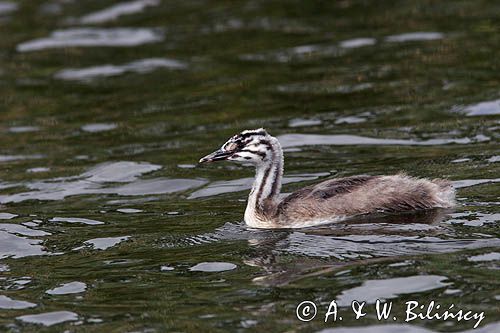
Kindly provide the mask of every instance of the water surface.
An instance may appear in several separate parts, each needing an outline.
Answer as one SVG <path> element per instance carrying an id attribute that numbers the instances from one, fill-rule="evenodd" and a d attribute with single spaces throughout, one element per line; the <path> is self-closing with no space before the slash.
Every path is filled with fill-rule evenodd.
<path id="1" fill-rule="evenodd" d="M 372 315 L 358 320 L 347 314 L 342 322 L 324 323 L 321 316 L 307 323 L 295 318 L 295 307 L 304 300 L 314 301 L 322 311 L 334 298 L 346 306 L 353 298 L 371 303 L 379 297 L 393 301 L 396 308 L 411 298 L 485 312 L 485 319 L 474 332 L 490 333 L 499 331 L 499 162 L 500 105 L 498 1 L 327 1 L 180 1 L 158 0 L 90 1 L 19 1 L 0 1 L 0 332 L 446 332 L 473 332 L 471 322 L 448 321 L 378 322 Z M 246 228 L 242 220 L 253 171 L 244 166 L 221 163 L 202 167 L 196 162 L 238 131 L 263 126 L 279 138 L 285 150 L 284 196 L 299 188 L 328 178 L 364 174 L 393 174 L 401 171 L 418 177 L 449 178 L 457 189 L 458 209 L 355 219 L 317 228 L 266 231 Z M 401 305 L 394 314 L 403 318 Z"/>

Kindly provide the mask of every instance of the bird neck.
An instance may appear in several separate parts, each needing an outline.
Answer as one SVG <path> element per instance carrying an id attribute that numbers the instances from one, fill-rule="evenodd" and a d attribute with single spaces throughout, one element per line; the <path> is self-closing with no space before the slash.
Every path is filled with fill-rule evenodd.
<path id="1" fill-rule="evenodd" d="M 255 179 L 249 197 L 245 214 L 245 219 L 247 223 L 251 220 L 261 220 L 267 218 L 273 214 L 277 205 L 282 183 L 283 167 L 284 162 L 282 149 L 277 139 L 271 138 L 269 145 L 269 152 L 265 161 L 257 166 Z"/>

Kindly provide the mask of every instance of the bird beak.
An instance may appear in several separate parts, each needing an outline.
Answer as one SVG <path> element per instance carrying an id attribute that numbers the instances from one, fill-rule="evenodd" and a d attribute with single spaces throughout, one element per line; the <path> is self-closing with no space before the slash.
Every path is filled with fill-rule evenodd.
<path id="1" fill-rule="evenodd" d="M 230 156 L 233 154 L 230 152 L 224 151 L 220 149 L 204 157 L 199 160 L 199 163 L 205 163 L 223 160 L 225 160 Z"/>

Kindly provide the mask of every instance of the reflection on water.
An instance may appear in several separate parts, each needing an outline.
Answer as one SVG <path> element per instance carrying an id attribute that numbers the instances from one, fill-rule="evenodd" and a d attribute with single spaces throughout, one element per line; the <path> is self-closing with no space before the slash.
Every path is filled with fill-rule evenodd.
<path id="1" fill-rule="evenodd" d="M 116 194 L 125 196 L 129 196 L 153 194 L 165 194 L 179 192 L 199 187 L 207 183 L 207 181 L 202 179 L 173 179 L 159 178 L 144 180 L 137 179 L 142 175 L 162 168 L 158 165 L 146 163 L 128 162 L 114 162 L 101 164 L 87 171 L 80 175 L 71 177 L 63 177 L 19 184 L 33 191 L 17 193 L 9 195 L 0 195 L 0 203 L 19 202 L 27 200 L 61 200 L 69 196 L 88 194 Z M 115 186 L 105 186 L 109 183 L 127 183 L 127 184 Z"/>
<path id="2" fill-rule="evenodd" d="M 37 306 L 37 304 L 25 301 L 15 300 L 6 296 L 2 295 L 0 295 L 0 309 L 23 309 L 35 307 Z"/>
<path id="3" fill-rule="evenodd" d="M 18 6 L 18 4 L 14 2 L 8 1 L 0 1 L 0 14 L 7 14 L 16 10 L 17 10 Z"/>
<path id="4" fill-rule="evenodd" d="M 140 13 L 148 7 L 157 6 L 160 2 L 160 0 L 137 0 L 133 1 L 123 2 L 104 9 L 99 11 L 88 14 L 80 18 L 77 22 L 84 24 L 92 24 L 103 23 L 115 20 L 119 17 L 123 15 L 128 15 L 136 13 Z"/>
<path id="5" fill-rule="evenodd" d="M 94 47 L 98 46 L 105 47 L 116 47 L 120 46 L 127 47 L 149 43 L 160 42 L 163 38 L 162 33 L 156 30 L 147 28 L 111 28 L 107 29 L 91 28 L 71 28 L 63 30 L 57 30 L 51 33 L 49 37 L 36 39 L 22 43 L 17 46 L 17 51 L 22 52 L 27 52 L 53 48 L 78 47 Z"/>
<path id="6" fill-rule="evenodd" d="M 15 258 L 19 258 L 29 256 L 34 256 L 47 254 L 47 252 L 42 245 L 42 240 L 25 238 L 8 233 L 9 232 L 0 231 L 0 259 L 10 257 Z"/>
<path id="7" fill-rule="evenodd" d="M 0 162 L 8 162 L 20 160 L 36 159 L 40 159 L 44 157 L 44 155 L 38 154 L 35 154 L 31 155 L 0 155 Z"/>
<path id="8" fill-rule="evenodd" d="M 47 290 L 46 293 L 52 295 L 63 295 L 79 293 L 86 291 L 87 287 L 85 283 L 77 281 L 61 284 L 60 286 Z"/>
<path id="9" fill-rule="evenodd" d="M 402 42 L 417 41 L 421 41 L 436 40 L 444 38 L 444 34 L 443 34 L 439 32 L 414 32 L 410 33 L 406 33 L 397 35 L 395 35 L 388 36 L 384 39 L 388 42 Z"/>
<path id="10" fill-rule="evenodd" d="M 306 82 L 302 83 L 283 84 L 276 87 L 276 91 L 281 93 L 290 94 L 298 93 L 319 94 L 349 94 L 354 92 L 358 92 L 374 88 L 372 83 L 363 83 L 351 85 L 329 85 L 322 82 Z"/>
<path id="11" fill-rule="evenodd" d="M 500 113 L 500 99 L 496 99 L 498 100 L 487 101 L 471 105 L 468 106 L 463 109 L 463 112 L 465 112 L 467 116 L 480 116 L 499 115 Z"/>
<path id="12" fill-rule="evenodd" d="M 368 119 L 362 117 L 354 116 L 349 116 L 345 117 L 340 117 L 336 119 L 335 124 L 341 124 L 345 123 L 348 124 L 355 124 L 364 122 Z"/>
<path id="13" fill-rule="evenodd" d="M 194 192 L 189 195 L 188 199 L 194 199 L 204 197 L 213 196 L 226 193 L 237 192 L 247 190 L 251 188 L 254 181 L 254 177 L 248 178 L 236 179 L 224 181 L 219 181 L 213 182 L 206 186 Z M 329 175 L 329 173 L 315 173 L 313 174 L 299 174 L 287 176 L 284 176 L 282 180 L 282 184 L 285 184 L 310 180 L 312 180 Z"/>
<path id="14" fill-rule="evenodd" d="M 79 250 L 85 248 L 86 246 L 90 246 L 92 248 L 98 250 L 105 250 L 129 239 L 131 237 L 129 236 L 122 236 L 120 237 L 108 237 L 91 239 L 84 242 L 84 246 L 73 249 L 75 250 Z"/>
<path id="15" fill-rule="evenodd" d="M 240 56 L 240 60 L 252 61 L 285 63 L 295 61 L 310 61 L 311 59 L 325 57 L 336 57 L 345 55 L 345 50 L 353 49 L 362 47 L 375 45 L 377 41 L 373 38 L 360 37 L 342 41 L 337 44 L 319 44 L 303 45 L 285 49 L 270 51 L 261 53 L 245 54 Z M 444 34 L 437 32 L 413 32 L 396 35 L 391 35 L 384 38 L 386 42 L 428 41 L 441 39 L 444 38 Z"/>
<path id="16" fill-rule="evenodd" d="M 447 223 L 452 223 L 461 224 L 465 226 L 474 226 L 478 227 L 482 226 L 486 224 L 492 224 L 497 223 L 500 219 L 500 213 L 486 213 L 466 211 L 465 212 L 459 213 L 451 214 L 452 219 L 448 220 Z"/>
<path id="17" fill-rule="evenodd" d="M 94 124 L 88 124 L 81 127 L 81 128 L 83 131 L 92 133 L 99 132 L 108 131 L 117 128 L 117 125 L 113 123 L 96 123 Z"/>
<path id="18" fill-rule="evenodd" d="M 323 329 L 316 333 L 438 333 L 442 330 L 438 330 L 440 331 L 423 328 L 415 325 L 403 324 L 379 324 L 365 327 L 358 326 L 352 327 L 331 328 Z M 493 323 L 482 326 L 475 329 L 472 329 L 457 331 L 457 333 L 493 333 L 497 332 L 500 328 L 500 322 L 496 322 L 498 323 Z"/>
<path id="19" fill-rule="evenodd" d="M 249 61 L 272 62 L 285 63 L 295 61 L 307 60 L 313 57 L 331 57 L 343 55 L 344 51 L 335 45 L 300 45 L 292 48 L 261 53 L 251 54 L 245 54 L 240 56 L 241 60 Z"/>
<path id="20" fill-rule="evenodd" d="M 0 230 L 5 231 L 12 234 L 17 234 L 25 236 L 38 237 L 47 236 L 51 234 L 40 230 L 38 230 L 32 229 L 22 225 L 14 224 L 10 224 L 0 223 Z"/>
<path id="21" fill-rule="evenodd" d="M 104 65 L 78 69 L 65 69 L 55 73 L 54 77 L 60 79 L 66 80 L 89 81 L 101 77 L 110 77 L 120 75 L 127 72 L 138 73 L 148 73 L 160 68 L 175 69 L 183 69 L 188 68 L 186 64 L 177 60 L 162 58 L 152 58 L 150 59 L 144 59 L 135 61 L 121 65 Z"/>
<path id="22" fill-rule="evenodd" d="M 452 182 L 454 187 L 457 188 L 462 188 L 469 187 L 477 185 L 492 183 L 496 183 L 500 182 L 500 178 L 496 178 L 494 179 L 467 179 L 454 181 Z"/>
<path id="23" fill-rule="evenodd" d="M 14 133 L 20 133 L 35 132 L 40 130 L 40 128 L 36 126 L 15 126 L 9 128 L 9 132 Z"/>
<path id="24" fill-rule="evenodd" d="M 452 283 L 445 282 L 448 278 L 443 276 L 431 275 L 417 275 L 419 276 L 414 276 L 377 280 L 365 280 L 361 286 L 345 290 L 336 298 L 338 305 L 342 307 L 350 306 L 353 300 L 362 300 L 367 302 L 367 304 L 374 304 L 379 299 L 390 299 L 398 297 L 398 295 L 416 293 L 444 287 L 449 285 Z"/>
<path id="25" fill-rule="evenodd" d="M 468 260 L 474 262 L 496 261 L 499 261 L 500 259 L 500 253 L 498 252 L 492 252 L 484 254 L 469 257 Z"/>
<path id="26" fill-rule="evenodd" d="M 343 48 L 356 48 L 366 46 L 374 45 L 377 41 L 373 38 L 356 38 L 352 39 L 346 40 L 339 42 L 339 46 Z"/>
<path id="27" fill-rule="evenodd" d="M 323 122 L 319 119 L 309 119 L 297 118 L 293 118 L 295 119 L 291 119 L 288 124 L 289 127 L 301 127 L 312 126 L 321 125 L 322 123 Z"/>
<path id="28" fill-rule="evenodd" d="M 238 268 L 235 264 L 223 262 L 203 262 L 198 264 L 197 264 L 189 269 L 190 271 L 211 272 L 219 272 L 231 270 Z"/>
<path id="29" fill-rule="evenodd" d="M 26 169 L 26 172 L 31 173 L 37 173 L 46 172 L 50 171 L 50 168 L 46 167 L 34 167 L 36 168 L 32 168 Z"/>
<path id="30" fill-rule="evenodd" d="M 123 208 L 121 209 L 117 209 L 116 211 L 126 214 L 131 214 L 143 212 L 143 210 L 139 209 L 127 208 Z"/>
<path id="31" fill-rule="evenodd" d="M 246 258 L 245 264 L 262 268 L 267 273 L 254 279 L 259 285 L 285 285 L 308 276 L 313 270 L 337 270 L 350 264 L 374 263 L 397 259 L 420 254 L 445 253 L 468 249 L 474 249 L 500 246 L 500 239 L 485 237 L 472 237 L 463 239 L 447 226 L 449 222 L 445 221 L 449 214 L 443 210 L 432 210 L 418 213 L 387 215 L 374 218 L 369 216 L 317 228 L 289 231 L 272 231 L 248 229 L 241 224 L 227 223 L 214 232 L 181 239 L 170 242 L 169 246 L 197 246 L 225 241 L 246 240 L 253 249 L 253 255 Z M 304 258 L 299 266 L 285 262 L 281 264 L 279 258 L 293 255 Z M 313 258 L 323 259 L 316 263 Z M 408 294 L 416 291 L 408 289 Z M 395 293 L 406 293 L 402 290 Z M 408 285 L 402 282 L 401 286 Z"/>
<path id="32" fill-rule="evenodd" d="M 99 225 L 104 224 L 104 222 L 85 218 L 64 217 L 55 217 L 48 220 L 51 222 L 58 222 L 75 223 L 79 223 L 87 225 Z"/>
<path id="33" fill-rule="evenodd" d="M 50 326 L 61 323 L 69 321 L 74 321 L 78 320 L 78 316 L 76 313 L 68 311 L 55 311 L 51 312 L 29 315 L 24 315 L 15 318 L 23 323 L 37 324 L 45 326 Z"/>
<path id="34" fill-rule="evenodd" d="M 426 146 L 452 144 L 469 144 L 479 142 L 490 141 L 489 137 L 482 135 L 477 135 L 471 138 L 466 137 L 462 138 L 457 138 L 443 139 L 445 138 L 422 140 L 400 139 L 372 138 L 354 135 L 331 135 L 309 134 L 286 134 L 278 136 L 278 138 L 283 148 L 313 145 L 387 145 L 416 146 Z"/>
<path id="35" fill-rule="evenodd" d="M 444 304 L 459 303 L 468 309 L 486 311 L 486 319 L 475 332 L 497 332 L 498 284 L 498 168 L 499 97 L 497 71 L 498 40 L 492 18 L 496 1 L 467 2 L 443 0 L 430 7 L 415 0 L 400 2 L 340 1 L 307 2 L 265 1 L 230 2 L 139 0 L 77 2 L 71 0 L 0 1 L 0 143 L 0 332 L 77 331 L 113 332 L 258 331 L 319 331 L 328 328 L 320 318 L 304 324 L 294 318 L 295 307 L 305 298 L 320 303 L 340 296 L 343 303 L 354 297 L 394 297 L 394 301 L 435 299 Z M 221 145 L 220 140 L 244 129 L 262 127 L 279 134 L 287 153 L 287 187 L 299 188 L 328 175 L 406 173 L 419 177 L 447 177 L 455 183 L 460 204 L 454 212 L 439 211 L 363 217 L 315 228 L 295 230 L 251 230 L 242 223 L 243 200 L 253 180 L 252 170 L 226 165 L 206 168 L 195 165 L 202 153 Z M 371 318 L 356 321 L 348 317 L 329 328 L 336 332 L 408 332 L 467 331 L 464 322 L 423 322 L 410 325 L 381 325 Z"/>

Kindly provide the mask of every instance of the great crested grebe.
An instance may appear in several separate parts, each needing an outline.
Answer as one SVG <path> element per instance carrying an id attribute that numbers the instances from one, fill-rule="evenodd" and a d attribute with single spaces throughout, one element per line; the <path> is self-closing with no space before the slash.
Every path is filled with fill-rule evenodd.
<path id="1" fill-rule="evenodd" d="M 220 161 L 224 160 L 252 164 L 256 167 L 256 176 L 249 196 L 244 218 L 247 225 L 256 228 L 299 228 L 334 222 L 358 215 L 385 212 L 400 212 L 436 208 L 452 208 L 455 204 L 455 192 L 450 182 L 442 179 L 419 179 L 400 174 L 388 176 L 372 176 L 364 175 L 326 180 L 320 183 L 302 188 L 283 199 L 279 200 L 283 171 L 283 151 L 278 140 L 261 128 L 254 130 L 246 130 L 232 137 L 216 151 L 200 159 L 200 163 Z"/>

